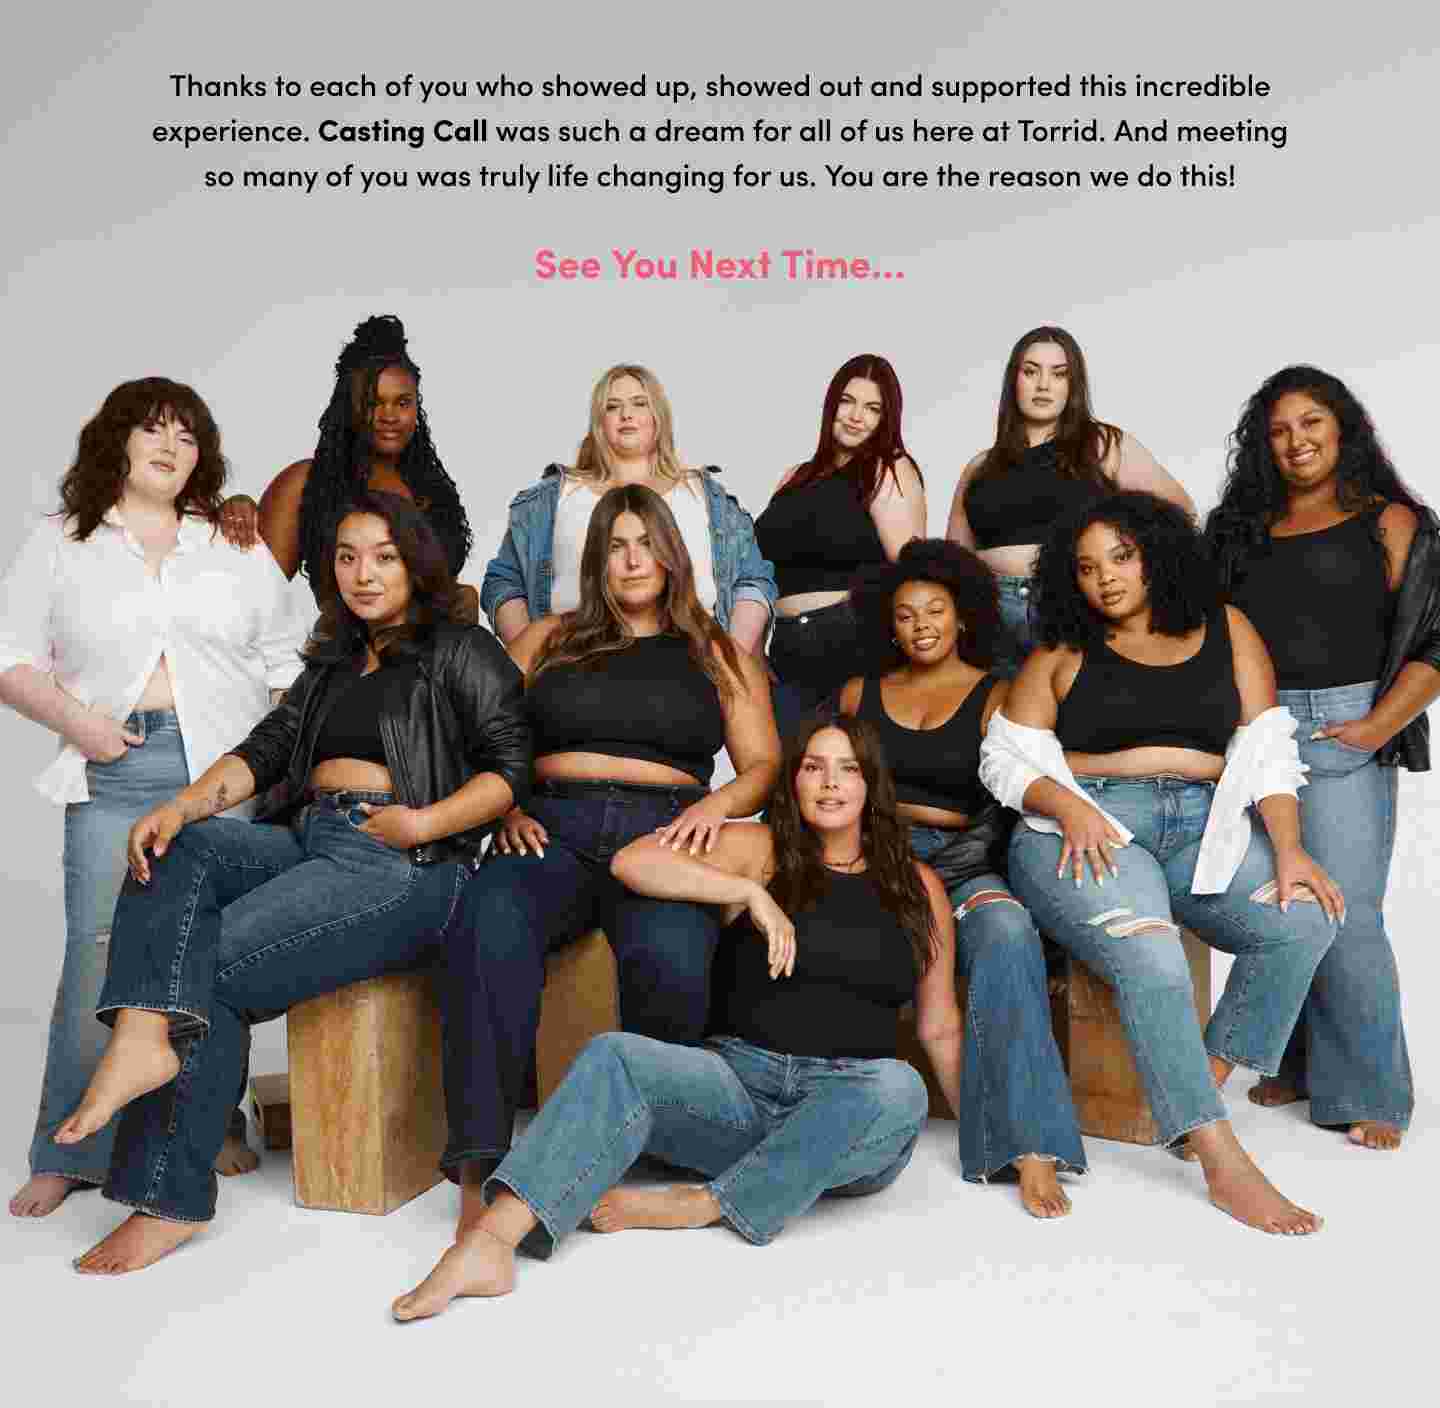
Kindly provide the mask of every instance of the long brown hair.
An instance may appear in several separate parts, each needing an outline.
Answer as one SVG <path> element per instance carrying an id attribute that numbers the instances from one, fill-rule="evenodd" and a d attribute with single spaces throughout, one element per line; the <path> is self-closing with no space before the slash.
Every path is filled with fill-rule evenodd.
<path id="1" fill-rule="evenodd" d="M 803 819 L 796 791 L 796 778 L 813 736 L 824 729 L 835 728 L 848 737 L 868 790 L 861 825 L 861 852 L 882 905 L 899 921 L 909 940 L 917 973 L 925 973 L 934 959 L 936 947 L 931 906 L 910 850 L 908 826 L 899 819 L 894 784 L 877 735 L 867 722 L 844 714 L 829 719 L 811 714 L 787 741 L 783 764 L 769 803 L 767 819 L 772 832 L 776 869 L 767 887 L 779 906 L 791 916 L 813 906 L 829 886 L 831 875 L 823 861 L 820 837 Z"/>
<path id="2" fill-rule="evenodd" d="M 1030 448 L 1015 386 L 1026 350 L 1038 343 L 1055 343 L 1064 351 L 1068 369 L 1067 398 L 1052 440 L 1058 473 L 1068 478 L 1091 482 L 1108 490 L 1115 486 L 1103 471 L 1103 460 L 1124 436 L 1119 427 L 1095 419 L 1091 407 L 1088 374 L 1084 356 L 1074 336 L 1058 326 L 1039 326 L 1025 333 L 1015 344 L 1007 360 L 997 416 L 996 438 L 971 481 L 1012 468 Z"/>
<path id="3" fill-rule="evenodd" d="M 540 650 L 530 673 L 531 682 L 545 669 L 558 665 L 583 664 L 630 646 L 636 639 L 616 605 L 608 580 L 609 551 L 615 522 L 624 513 L 633 513 L 642 520 L 656 559 L 666 570 L 667 580 L 660 611 L 662 628 L 685 636 L 691 658 L 725 696 L 743 679 L 738 653 L 731 637 L 700 604 L 695 592 L 693 566 L 684 540 L 663 497 L 644 485 L 631 484 L 614 487 L 602 495 L 591 516 L 580 563 L 580 602 L 575 610 L 565 613 Z M 715 659 L 717 649 L 728 669 L 722 671 Z"/>
<path id="4" fill-rule="evenodd" d="M 191 387 L 165 378 L 149 377 L 121 384 L 109 393 L 98 412 L 80 431 L 75 458 L 62 479 L 60 516 L 73 521 L 72 539 L 83 543 L 122 497 L 129 467 L 126 449 L 129 436 L 136 427 L 174 418 L 195 436 L 199 453 L 196 466 L 174 503 L 178 515 L 200 517 L 217 527 L 227 466 L 221 448 L 219 429 L 207 405 Z"/>
<path id="5" fill-rule="evenodd" d="M 801 465 L 777 493 L 793 491 L 838 473 L 850 481 L 860 502 L 868 508 L 887 476 L 898 481 L 895 466 L 901 457 L 912 459 L 903 442 L 901 427 L 903 398 L 896 371 L 886 358 L 873 354 L 861 354 L 845 362 L 832 377 L 823 400 L 818 447 L 810 460 Z M 872 381 L 880 392 L 883 412 L 873 432 L 843 466 L 837 466 L 834 424 L 841 399 L 850 380 L 857 378 Z"/>

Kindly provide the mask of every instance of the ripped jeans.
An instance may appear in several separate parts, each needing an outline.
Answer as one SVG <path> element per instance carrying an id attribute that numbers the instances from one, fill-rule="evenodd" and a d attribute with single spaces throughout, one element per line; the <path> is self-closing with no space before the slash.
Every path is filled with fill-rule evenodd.
<path id="1" fill-rule="evenodd" d="M 1336 933 L 1317 901 L 1298 899 L 1282 914 L 1274 893 L 1275 866 L 1270 841 L 1252 815 L 1250 844 L 1231 884 L 1223 894 L 1196 896 L 1189 891 L 1214 785 L 1171 776 L 1077 779 L 1088 796 L 1134 832 L 1134 842 L 1111 853 L 1118 875 L 1097 886 L 1087 867 L 1079 888 L 1070 870 L 1056 878 L 1062 838 L 1018 825 L 1012 837 L 1008 864 L 1013 888 L 1045 932 L 1088 966 L 1111 987 L 1162 1139 L 1168 1145 L 1193 1129 L 1228 1117 L 1210 1072 L 1206 1054 L 1267 1074 L 1275 1073 L 1315 971 Z M 1177 924 L 1186 926 L 1211 945 L 1235 956 L 1229 978 L 1202 1037 Z"/>

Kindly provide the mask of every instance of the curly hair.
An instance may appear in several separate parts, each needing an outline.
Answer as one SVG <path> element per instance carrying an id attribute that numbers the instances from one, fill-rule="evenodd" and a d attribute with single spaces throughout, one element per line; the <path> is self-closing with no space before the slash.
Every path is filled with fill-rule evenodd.
<path id="1" fill-rule="evenodd" d="M 813 736 L 824 729 L 836 729 L 848 737 L 868 790 L 861 825 L 861 847 L 870 877 L 885 908 L 898 920 L 909 941 L 917 973 L 923 974 L 934 960 L 936 944 L 930 903 L 909 848 L 909 826 L 898 818 L 894 784 L 877 735 L 868 723 L 846 714 L 826 718 L 812 713 L 787 741 L 782 766 L 768 805 L 767 821 L 772 831 L 776 869 L 766 887 L 785 914 L 793 916 L 816 904 L 830 883 L 830 873 L 824 863 L 820 836 L 803 820 L 795 782 Z"/>
<path id="2" fill-rule="evenodd" d="M 450 621 L 458 588 L 449 567 L 446 552 L 430 518 L 411 501 L 400 495 L 368 490 L 360 493 L 336 511 L 324 529 L 323 547 L 313 580 L 320 613 L 302 654 L 309 662 L 335 664 L 363 659 L 370 644 L 382 655 L 393 648 L 398 654 L 411 654 L 433 623 Z M 407 622 L 371 636 L 369 626 L 351 611 L 341 595 L 334 567 L 340 527 L 346 518 L 356 514 L 372 515 L 386 521 L 391 539 L 407 569 L 411 593 Z"/>
<path id="3" fill-rule="evenodd" d="M 861 354 L 846 361 L 832 377 L 823 400 L 818 444 L 814 455 L 800 467 L 776 493 L 790 492 L 839 473 L 850 481 L 860 502 L 868 508 L 887 476 L 896 480 L 895 465 L 901 457 L 909 458 L 920 476 L 919 467 L 904 445 L 901 428 L 903 396 L 895 369 L 886 358 L 873 354 Z M 841 398 L 850 380 L 858 378 L 874 382 L 881 394 L 882 414 L 873 432 L 842 467 L 836 464 L 837 449 L 833 429 Z"/>
<path id="4" fill-rule="evenodd" d="M 1220 602 L 1214 569 L 1197 529 L 1183 509 L 1148 492 L 1128 491 L 1111 495 L 1060 520 L 1038 552 L 1032 582 L 1034 619 L 1038 639 L 1049 648 L 1063 644 L 1082 650 L 1103 640 L 1110 623 L 1088 605 L 1078 585 L 1077 543 L 1086 530 L 1097 523 L 1109 526 L 1125 541 L 1140 549 L 1154 633 L 1179 637 L 1201 626 Z"/>
<path id="5" fill-rule="evenodd" d="M 165 378 L 149 377 L 121 384 L 109 393 L 98 412 L 80 431 L 74 460 L 59 484 L 62 506 L 57 515 L 73 522 L 71 535 L 75 541 L 85 541 L 122 496 L 129 469 L 127 442 L 134 428 L 175 418 L 196 438 L 200 458 L 175 503 L 177 515 L 200 517 L 218 526 L 222 489 L 229 470 L 221 448 L 220 431 L 206 403 L 191 387 Z"/>
<path id="6" fill-rule="evenodd" d="M 998 409 L 995 441 L 976 470 L 971 482 L 1006 470 L 1017 464 L 1030 448 L 1015 386 L 1026 351 L 1037 343 L 1054 343 L 1064 350 L 1068 369 L 1067 398 L 1052 441 L 1056 472 L 1066 477 L 1089 482 L 1107 489 L 1112 486 L 1103 469 L 1103 460 L 1124 436 L 1119 427 L 1095 419 L 1091 408 L 1088 372 L 1083 352 L 1073 335 L 1059 326 L 1039 326 L 1028 331 L 1015 343 L 1006 362 Z"/>
<path id="7" fill-rule="evenodd" d="M 1288 490 L 1276 466 L 1270 442 L 1270 419 L 1277 402 L 1288 393 L 1302 393 L 1329 409 L 1340 425 L 1340 447 L 1336 486 L 1339 508 L 1353 514 L 1381 501 L 1402 503 L 1433 523 L 1434 515 L 1401 480 L 1381 443 L 1366 409 L 1340 379 L 1311 365 L 1293 365 L 1271 375 L 1245 403 L 1237 426 L 1228 439 L 1227 473 L 1220 500 L 1207 518 L 1205 536 L 1216 562 L 1223 589 L 1230 590 L 1242 580 L 1247 560 L 1270 554 L 1270 527 L 1288 508 Z"/>
<path id="8" fill-rule="evenodd" d="M 987 671 L 994 659 L 994 647 L 1000 628 L 998 595 L 994 573 L 976 554 L 945 538 L 916 538 L 905 545 L 895 562 L 863 568 L 851 581 L 850 602 L 858 621 L 867 659 L 887 660 L 887 671 L 905 662 L 904 654 L 894 642 L 893 597 L 906 582 L 929 582 L 947 589 L 963 628 L 956 645 L 956 654 L 965 662 Z"/>
<path id="9" fill-rule="evenodd" d="M 341 507 L 368 488 L 374 454 L 369 429 L 374 414 L 378 379 L 389 368 L 407 372 L 416 382 L 417 413 L 415 430 L 396 467 L 418 503 L 431 516 L 433 529 L 444 547 L 451 574 L 458 575 L 474 545 L 469 524 L 456 484 L 445 470 L 434 446 L 420 394 L 420 369 L 407 353 L 403 323 L 394 315 L 378 315 L 361 321 L 336 361 L 333 395 L 319 421 L 319 436 L 303 492 L 300 514 L 300 570 L 314 581 L 325 553 L 325 536 Z"/>
<path id="10" fill-rule="evenodd" d="M 593 663 L 604 656 L 630 647 L 636 638 L 618 611 L 608 577 L 610 545 L 616 520 L 627 511 L 642 519 L 655 559 L 666 569 L 667 579 L 660 609 L 662 627 L 686 637 L 692 662 L 727 696 L 744 677 L 733 639 L 700 604 L 695 590 L 693 566 L 680 531 L 664 498 L 645 485 L 619 485 L 603 494 L 592 512 L 580 563 L 580 602 L 575 610 L 561 614 L 559 626 L 546 638 L 529 673 L 531 682 L 545 669 L 562 665 Z M 715 658 L 717 650 L 727 667 L 722 671 Z"/>

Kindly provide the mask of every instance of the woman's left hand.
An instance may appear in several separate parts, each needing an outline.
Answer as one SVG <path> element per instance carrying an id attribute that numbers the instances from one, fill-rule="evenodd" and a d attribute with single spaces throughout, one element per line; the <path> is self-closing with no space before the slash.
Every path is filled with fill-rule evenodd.
<path id="1" fill-rule="evenodd" d="M 360 802 L 360 809 L 366 813 L 368 819 L 358 829 L 380 841 L 388 847 L 399 850 L 407 850 L 425 844 L 418 809 L 396 804 L 381 806 Z"/>
<path id="2" fill-rule="evenodd" d="M 220 512 L 220 530 L 225 540 L 233 545 L 247 550 L 254 547 L 259 541 L 258 524 L 258 506 L 253 499 L 245 495 L 236 495 L 228 499 L 222 504 Z"/>
<path id="3" fill-rule="evenodd" d="M 1389 735 L 1378 729 L 1370 715 L 1361 718 L 1315 729 L 1310 736 L 1310 740 L 1333 739 L 1360 751 L 1375 752 L 1389 740 Z"/>
<path id="4" fill-rule="evenodd" d="M 1300 897 L 1294 893 L 1300 884 L 1308 888 L 1330 919 L 1337 924 L 1343 925 L 1345 918 L 1345 906 L 1342 892 L 1321 866 L 1302 849 L 1297 848 L 1290 851 L 1276 852 L 1277 899 L 1282 911 L 1288 911 L 1289 904 Z"/>
<path id="5" fill-rule="evenodd" d="M 661 844 L 678 851 L 686 847 L 687 840 L 689 854 L 707 853 L 713 848 L 721 827 L 727 819 L 725 803 L 713 794 L 690 805 L 670 823 L 657 829 L 656 834 Z"/>

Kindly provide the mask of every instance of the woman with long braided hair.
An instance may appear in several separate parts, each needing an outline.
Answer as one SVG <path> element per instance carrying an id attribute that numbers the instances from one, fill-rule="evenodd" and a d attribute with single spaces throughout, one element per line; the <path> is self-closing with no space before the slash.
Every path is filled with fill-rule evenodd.
<path id="1" fill-rule="evenodd" d="M 436 452 L 421 401 L 419 368 L 409 355 L 403 323 L 393 315 L 375 315 L 361 322 L 337 359 L 335 386 L 319 424 L 319 437 L 313 456 L 290 464 L 271 481 L 257 506 L 247 495 L 227 499 L 222 512 L 222 531 L 230 541 L 245 547 L 262 537 L 288 578 L 299 570 L 313 581 L 325 530 L 341 507 L 359 493 L 374 490 L 399 494 L 414 501 L 425 513 L 444 548 L 451 573 L 458 575 L 470 552 L 473 540 L 458 490 Z M 478 620 L 478 601 L 472 588 L 462 588 L 461 613 Z"/>

